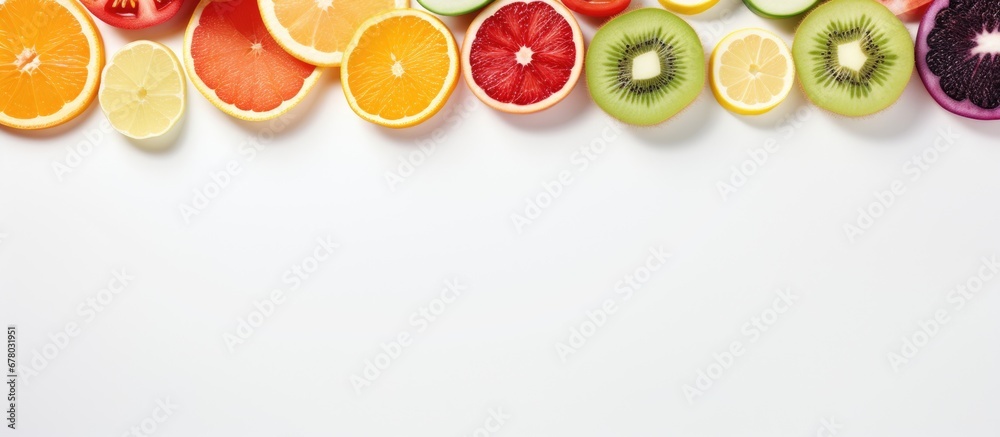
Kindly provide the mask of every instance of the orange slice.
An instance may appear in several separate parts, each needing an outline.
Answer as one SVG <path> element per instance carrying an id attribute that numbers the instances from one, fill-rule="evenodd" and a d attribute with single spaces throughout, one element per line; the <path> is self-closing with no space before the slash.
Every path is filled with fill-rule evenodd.
<path id="1" fill-rule="evenodd" d="M 279 46 L 266 30 L 260 16 L 256 2 L 240 0 L 219 1 L 213 0 L 202 0 L 196 8 L 185 33 L 184 60 L 188 75 L 198 90 L 219 109 L 236 118 L 252 121 L 268 120 L 280 116 L 302 101 L 320 77 L 321 70 L 292 56 Z"/>
<path id="2" fill-rule="evenodd" d="M 41 129 L 65 123 L 83 112 L 95 98 L 104 61 L 103 42 L 89 14 L 75 0 L 0 0 L 0 125 L 23 129 Z"/>
<path id="3" fill-rule="evenodd" d="M 393 9 L 409 7 L 409 0 L 258 0 L 263 21 L 271 34 L 280 45 L 297 58 L 308 63 L 320 66 L 339 66 L 342 60 L 343 53 L 359 26 L 368 18 Z"/>
<path id="4" fill-rule="evenodd" d="M 402 9 L 383 13 L 368 20 L 361 26 L 346 49 L 341 71 L 342 85 L 349 104 L 354 111 L 365 120 L 388 127 L 397 128 L 413 126 L 427 120 L 441 109 L 455 88 L 459 73 L 459 51 L 453 35 L 441 21 L 427 13 L 413 9 Z"/>

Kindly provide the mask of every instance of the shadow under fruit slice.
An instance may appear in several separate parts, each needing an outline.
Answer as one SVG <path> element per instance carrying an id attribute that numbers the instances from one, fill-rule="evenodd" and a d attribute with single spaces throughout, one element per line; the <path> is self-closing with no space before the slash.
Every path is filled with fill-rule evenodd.
<path id="1" fill-rule="evenodd" d="M 409 7 L 410 0 L 245 0 L 258 3 L 263 21 L 268 30 L 278 43 L 287 51 L 304 62 L 319 66 L 337 66 L 341 63 L 344 50 L 360 25 L 370 17 L 392 9 Z"/>
<path id="2" fill-rule="evenodd" d="M 413 9 L 400 9 L 378 15 L 363 23 L 346 49 L 341 69 L 342 86 L 349 105 L 356 114 L 370 122 L 392 128 L 408 127 L 421 123 L 436 114 L 445 104 L 457 84 L 459 73 L 459 56 L 457 44 L 452 34 L 440 20 L 428 13 Z"/>
<path id="3" fill-rule="evenodd" d="M 145 139 L 157 137 L 166 133 L 180 120 L 185 108 L 186 81 L 179 61 L 170 49 L 156 42 L 140 40 L 127 45 L 111 57 L 102 75 L 99 97 L 101 107 L 113 127 L 123 135 L 136 139 Z"/>
<path id="4" fill-rule="evenodd" d="M 984 1 L 959 1 L 939 0 L 934 2 L 921 23 L 917 41 L 917 64 L 921 79 L 931 95 L 942 107 L 956 114 L 973 119 L 992 120 L 1000 119 L 1000 3 L 994 0 Z"/>
<path id="5" fill-rule="evenodd" d="M 805 93 L 814 104 L 828 111 L 847 116 L 864 116 L 879 112 L 889 107 L 899 99 L 912 75 L 914 67 L 914 47 L 910 34 L 901 21 L 884 6 L 873 0 L 833 0 L 819 6 L 803 20 L 796 32 L 792 52 L 799 78 Z"/>
<path id="6" fill-rule="evenodd" d="M 660 123 L 675 115 L 692 103 L 705 87 L 706 72 L 703 48 L 697 34 L 684 20 L 665 10 L 653 8 L 646 8 L 630 12 L 612 19 L 595 34 L 586 57 L 586 73 L 588 89 L 595 102 L 608 114 L 626 123 L 637 125 L 652 125 Z"/>
<path id="7" fill-rule="evenodd" d="M 500 111 L 511 113 L 531 113 L 547 109 L 567 96 L 577 83 L 583 67 L 584 57 L 584 45 L 582 33 L 570 11 L 563 6 L 550 0 L 500 0 L 487 8 L 474 20 L 466 34 L 462 55 L 462 65 L 467 83 L 475 95 L 486 104 Z"/>
<path id="8" fill-rule="evenodd" d="M 83 5 L 96 17 L 102 21 L 114 27 L 126 29 L 144 29 L 165 22 L 174 16 L 181 8 L 183 0 L 80 0 Z"/>
<path id="9" fill-rule="evenodd" d="M 196 8 L 185 33 L 184 60 L 189 77 L 199 91 L 218 108 L 229 115 L 243 120 L 258 121 L 273 119 L 283 114 L 299 103 L 318 80 L 321 70 L 290 55 L 278 45 L 267 31 L 261 19 L 256 2 L 245 0 L 218 1 L 202 0 Z"/>
<path id="10" fill-rule="evenodd" d="M 59 125 L 76 117 L 90 105 L 96 95 L 101 71 L 104 64 L 104 51 L 102 39 L 88 13 L 74 0 L 0 0 L 0 124 L 19 129 L 40 129 Z"/>

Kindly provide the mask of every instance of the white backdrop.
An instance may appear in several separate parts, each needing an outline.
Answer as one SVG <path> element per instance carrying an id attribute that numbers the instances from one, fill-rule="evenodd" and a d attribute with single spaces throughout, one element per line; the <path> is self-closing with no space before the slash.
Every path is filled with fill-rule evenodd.
<path id="1" fill-rule="evenodd" d="M 915 74 L 899 104 L 876 116 L 856 120 L 836 117 L 809 106 L 799 90 L 771 114 L 756 118 L 731 115 L 716 103 L 708 88 L 687 111 L 656 128 L 618 128 L 590 101 L 583 81 L 564 102 L 537 116 L 508 116 L 486 108 L 461 84 L 440 116 L 404 132 L 381 129 L 354 116 L 342 96 L 337 70 L 329 70 L 305 102 L 280 123 L 247 124 L 224 116 L 190 86 L 188 112 L 171 148 L 150 152 L 101 127 L 105 116 L 95 106 L 68 126 L 38 133 L 0 132 L 0 323 L 19 325 L 20 375 L 17 434 L 27 436 L 154 434 L 158 436 L 465 436 L 727 436 L 995 436 L 1000 425 L 998 280 L 991 281 L 1000 244 L 998 123 L 974 122 L 949 115 L 929 98 Z M 688 19 L 711 48 L 727 32 L 751 25 L 776 30 L 790 43 L 795 22 L 761 20 L 736 0 L 722 0 L 714 10 Z M 134 38 L 157 39 L 179 52 L 191 3 L 164 29 L 130 33 L 101 25 L 109 55 Z M 448 19 L 459 39 L 471 18 Z M 589 39 L 599 22 L 582 20 Z"/>

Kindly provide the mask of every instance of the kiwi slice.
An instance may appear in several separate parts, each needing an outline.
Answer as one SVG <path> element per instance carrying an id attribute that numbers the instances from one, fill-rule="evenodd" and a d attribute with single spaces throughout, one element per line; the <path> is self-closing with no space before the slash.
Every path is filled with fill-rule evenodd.
<path id="1" fill-rule="evenodd" d="M 865 116 L 884 110 L 897 101 L 903 92 L 914 70 L 914 44 L 908 31 L 900 20 L 887 8 L 874 0 L 832 0 L 818 7 L 803 20 L 796 32 L 793 45 L 793 57 L 802 87 L 811 101 L 821 108 L 846 116 Z"/>
<path id="2" fill-rule="evenodd" d="M 424 8 L 435 14 L 449 16 L 457 16 L 477 11 L 493 1 L 494 0 L 417 0 Z"/>
<path id="3" fill-rule="evenodd" d="M 626 123 L 638 125 L 654 125 L 669 119 L 693 102 L 705 86 L 706 69 L 703 48 L 695 31 L 682 19 L 664 9 L 646 8 L 626 13 L 611 20 L 596 32 L 586 56 L 585 65 L 588 88 L 593 99 L 608 114 Z"/>
<path id="4" fill-rule="evenodd" d="M 744 4 L 753 12 L 758 15 L 768 18 L 788 18 L 797 16 L 807 11 L 817 4 L 820 0 L 743 0 Z"/>

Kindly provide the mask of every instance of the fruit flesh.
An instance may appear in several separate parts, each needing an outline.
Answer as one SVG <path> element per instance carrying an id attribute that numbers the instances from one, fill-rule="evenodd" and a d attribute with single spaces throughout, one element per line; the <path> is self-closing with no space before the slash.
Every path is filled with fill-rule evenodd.
<path id="1" fill-rule="evenodd" d="M 585 68 L 588 88 L 595 101 L 605 112 L 624 122 L 637 125 L 652 125 L 661 123 L 679 112 L 695 100 L 704 87 L 706 74 L 703 49 L 696 33 L 685 21 L 664 9 L 646 8 L 630 12 L 611 20 L 595 34 L 587 55 Z"/>
<path id="2" fill-rule="evenodd" d="M 932 0 L 878 0 L 883 4 L 889 8 L 895 15 L 906 15 L 927 5 Z"/>
<path id="3" fill-rule="evenodd" d="M 933 4 L 921 24 L 917 40 L 917 64 L 921 79 L 931 95 L 942 107 L 956 114 L 975 119 L 990 120 L 1000 119 L 1000 31 L 997 20 L 1000 15 L 1000 4 L 992 2 L 953 2 L 942 0 Z"/>
<path id="4" fill-rule="evenodd" d="M 115 27 L 126 29 L 144 29 L 162 23 L 170 19 L 180 10 L 183 0 L 81 0 L 85 7 L 100 20 Z"/>
<path id="5" fill-rule="evenodd" d="M 73 118 L 87 107 L 96 93 L 100 70 L 103 66 L 103 46 L 98 33 L 86 12 L 76 3 L 63 3 L 50 0 L 6 0 L 0 4 L 0 124 L 23 129 L 39 129 L 61 124 Z"/>
<path id="6" fill-rule="evenodd" d="M 477 11 L 493 1 L 494 0 L 418 0 L 421 6 L 434 13 L 441 15 L 454 16 L 461 15 Z"/>
<path id="7" fill-rule="evenodd" d="M 714 52 L 711 60 L 712 88 L 719 102 L 726 108 L 739 114 L 752 115 L 765 113 L 781 103 L 788 96 L 794 82 L 794 67 L 791 60 L 791 55 L 784 43 L 775 35 L 760 29 L 744 29 L 733 33 L 722 40 Z"/>
<path id="8" fill-rule="evenodd" d="M 901 95 L 912 74 L 914 64 L 912 40 L 906 28 L 887 8 L 871 0 L 834 0 L 821 5 L 806 17 L 796 32 L 793 48 L 793 56 L 800 80 L 807 95 L 814 104 L 829 111 L 848 116 L 862 116 L 876 113 L 892 105 Z"/>
<path id="9" fill-rule="evenodd" d="M 349 1 L 335 0 L 258 0 L 264 24 L 277 42 L 287 51 L 297 58 L 313 65 L 326 66 L 338 66 L 342 59 L 342 53 L 361 24 L 370 17 L 394 9 L 408 6 L 409 0 L 353 0 Z"/>
<path id="10" fill-rule="evenodd" d="M 179 119 L 184 109 L 185 82 L 179 62 L 169 49 L 159 44 L 148 41 L 137 41 L 126 46 L 111 59 L 103 73 L 100 97 L 101 106 L 114 128 L 124 135 L 137 139 L 151 138 L 166 133 Z"/>
<path id="11" fill-rule="evenodd" d="M 705 11 L 716 5 L 719 0 L 659 0 L 664 7 L 675 12 L 688 15 L 694 15 Z"/>
<path id="12" fill-rule="evenodd" d="M 198 88 L 212 100 L 212 94 L 224 103 L 233 105 L 236 109 L 250 113 L 268 113 L 297 97 L 309 85 L 316 68 L 293 57 L 283 50 L 268 33 L 262 22 L 255 2 L 236 0 L 230 2 L 203 0 L 201 16 L 192 18 L 198 20 L 194 29 L 190 30 L 189 57 L 194 76 L 205 85 Z"/>
<path id="13" fill-rule="evenodd" d="M 412 10 L 403 10 L 383 14 L 368 21 L 348 46 L 341 72 L 344 91 L 353 110 L 368 121 L 395 128 L 412 126 L 428 119 L 438 111 L 453 91 L 457 82 L 458 70 L 458 51 L 457 44 L 450 32 L 439 20 L 423 12 Z"/>
<path id="14" fill-rule="evenodd" d="M 564 90 L 571 80 L 575 81 L 583 62 L 576 43 L 580 32 L 571 26 L 569 22 L 548 3 L 541 1 L 524 2 L 516 1 L 505 5 L 484 20 L 479 27 L 468 53 L 469 71 L 474 83 L 491 99 L 497 102 L 525 106 L 537 104 Z"/>
<path id="15" fill-rule="evenodd" d="M 563 0 L 564 5 L 572 11 L 585 15 L 598 18 L 609 17 L 620 13 L 628 7 L 632 0 Z"/>

